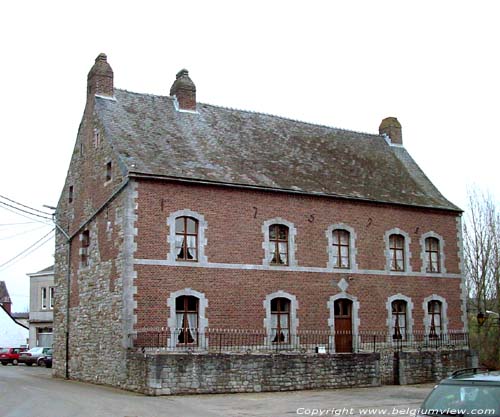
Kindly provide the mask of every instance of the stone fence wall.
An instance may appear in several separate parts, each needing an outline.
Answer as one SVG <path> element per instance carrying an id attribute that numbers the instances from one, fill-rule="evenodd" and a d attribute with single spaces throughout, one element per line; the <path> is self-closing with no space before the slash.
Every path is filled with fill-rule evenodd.
<path id="1" fill-rule="evenodd" d="M 132 353 L 128 360 L 135 365 L 129 370 L 136 376 L 130 375 L 130 389 L 137 390 L 140 385 L 144 385 L 139 391 L 149 395 L 249 392 L 302 390 L 308 389 L 380 386 L 379 357 L 378 353 L 362 354 L 205 354 L 158 354 L 157 355 Z M 146 370 L 142 383 L 135 371 Z"/>
<path id="2" fill-rule="evenodd" d="M 290 353 L 271 354 L 227 353 L 143 353 L 129 352 L 127 360 L 128 366 L 127 382 L 123 388 L 153 395 L 281 391 L 378 386 L 382 383 L 403 385 L 438 381 L 452 373 L 455 369 L 477 366 L 477 357 L 467 349 L 457 351 L 433 351 L 393 352 L 390 360 L 382 361 L 380 353 L 330 354 Z M 395 378 L 387 378 L 387 374 L 392 374 Z"/>
<path id="3" fill-rule="evenodd" d="M 404 385 L 415 384 L 438 381 L 450 375 L 453 371 L 463 368 L 470 368 L 478 366 L 478 358 L 475 352 L 468 350 L 451 350 L 449 351 L 432 351 L 410 352 L 400 352 L 396 353 L 397 374 L 396 376 L 400 385 Z"/>

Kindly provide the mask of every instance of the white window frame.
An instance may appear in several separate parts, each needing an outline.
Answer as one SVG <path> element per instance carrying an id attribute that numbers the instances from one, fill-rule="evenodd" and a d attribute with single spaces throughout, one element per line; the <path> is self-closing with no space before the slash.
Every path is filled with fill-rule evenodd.
<path id="1" fill-rule="evenodd" d="M 55 287 L 49 287 L 49 309 L 53 310 L 54 308 L 55 289 Z"/>
<path id="2" fill-rule="evenodd" d="M 328 255 L 328 261 L 327 268 L 329 269 L 343 271 L 353 271 L 358 269 L 358 266 L 356 262 L 356 258 L 357 252 L 356 243 L 357 235 L 354 229 L 350 226 L 346 224 L 342 223 L 334 224 L 329 226 L 325 233 L 328 243 L 327 251 Z M 333 260 L 334 256 L 333 241 L 333 230 L 346 230 L 349 234 L 349 262 L 350 264 L 349 268 L 340 268 L 335 265 Z"/>
<path id="3" fill-rule="evenodd" d="M 267 295 L 266 296 L 263 305 L 266 315 L 263 324 L 266 331 L 266 336 L 264 342 L 266 346 L 272 346 L 273 344 L 271 337 L 272 332 L 271 305 L 271 300 L 278 298 L 284 298 L 290 301 L 289 325 L 290 331 L 290 344 L 293 346 L 298 344 L 299 340 L 297 333 L 299 323 L 299 319 L 297 317 L 298 302 L 296 296 L 281 290 Z"/>
<path id="4" fill-rule="evenodd" d="M 387 273 L 392 274 L 404 274 L 412 272 L 411 263 L 410 261 L 411 257 L 410 247 L 411 239 L 408 233 L 398 228 L 393 228 L 393 229 L 386 231 L 384 237 L 385 247 L 386 269 Z M 390 236 L 394 234 L 404 236 L 404 271 L 397 271 L 391 270 L 391 266 L 392 254 L 390 248 Z"/>
<path id="5" fill-rule="evenodd" d="M 433 276 L 446 273 L 445 262 L 445 257 L 444 250 L 445 242 L 442 236 L 437 233 L 433 231 L 429 231 L 421 236 L 420 240 L 421 252 L 421 257 L 422 263 L 421 272 L 425 274 L 429 274 Z M 426 249 L 426 239 L 431 237 L 436 238 L 439 242 L 439 264 L 440 272 L 427 272 L 428 263 L 428 259 Z"/>
<path id="6" fill-rule="evenodd" d="M 198 236 L 197 240 L 198 260 L 191 263 L 196 264 L 205 265 L 209 262 L 205 253 L 205 248 L 207 244 L 206 233 L 208 225 L 203 215 L 188 209 L 183 209 L 170 214 L 170 215 L 167 219 L 167 225 L 169 229 L 169 234 L 167 238 L 167 241 L 169 245 L 169 251 L 167 255 L 167 260 L 172 263 L 187 263 L 184 261 L 178 261 L 175 247 L 176 235 L 175 223 L 177 218 L 182 217 L 190 217 L 196 219 L 198 223 Z"/>
<path id="7" fill-rule="evenodd" d="M 424 312 L 424 320 L 423 322 L 425 331 L 425 335 L 428 336 L 430 332 L 431 318 L 428 312 L 428 306 L 429 302 L 434 301 L 439 301 L 441 304 L 441 331 L 443 335 L 447 335 L 448 331 L 448 320 L 447 311 L 448 307 L 447 302 L 445 298 L 436 294 L 432 294 L 424 299 L 422 305 Z"/>
<path id="8" fill-rule="evenodd" d="M 296 243 L 296 239 L 297 231 L 293 223 L 286 220 L 280 217 L 278 217 L 267 220 L 263 223 L 262 230 L 264 240 L 261 247 L 264 249 L 264 256 L 262 264 L 274 268 L 282 268 L 289 269 L 297 266 L 296 253 L 297 248 Z M 269 248 L 270 241 L 269 230 L 270 226 L 275 224 L 288 226 L 288 265 L 279 265 L 271 264 L 272 254 Z"/>
<path id="9" fill-rule="evenodd" d="M 412 338 L 414 325 L 413 314 L 414 305 L 411 298 L 400 293 L 388 297 L 386 304 L 386 307 L 388 315 L 387 318 L 386 325 L 389 332 L 388 335 L 388 341 L 393 341 L 392 336 L 394 333 L 394 329 L 392 323 L 392 302 L 399 300 L 405 301 L 407 310 L 406 313 L 406 330 L 407 336 L 406 340 L 410 340 Z"/>
<path id="10" fill-rule="evenodd" d="M 169 308 L 170 314 L 167 323 L 171 335 L 175 335 L 177 327 L 176 308 L 176 299 L 181 296 L 192 296 L 198 298 L 198 347 L 203 348 L 208 347 L 208 339 L 205 334 L 205 330 L 208 326 L 208 320 L 206 317 L 206 310 L 208 306 L 208 301 L 204 293 L 199 292 L 190 288 L 186 288 L 181 290 L 171 293 L 169 298 L 167 300 L 167 307 Z M 174 336 L 168 340 L 167 345 L 174 350 L 177 346 L 177 338 Z"/>
<path id="11" fill-rule="evenodd" d="M 47 299 L 48 301 L 47 287 L 41 287 L 41 309 L 43 310 L 47 310 L 48 308 Z"/>

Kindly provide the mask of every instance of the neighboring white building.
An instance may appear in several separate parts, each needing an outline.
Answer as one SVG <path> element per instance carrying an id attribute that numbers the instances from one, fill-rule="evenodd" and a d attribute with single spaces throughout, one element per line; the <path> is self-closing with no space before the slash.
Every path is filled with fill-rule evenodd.
<path id="1" fill-rule="evenodd" d="M 15 321 L 15 320 L 5 308 L 1 303 L 0 306 L 0 347 L 17 347 L 24 346 L 27 344 L 29 332 L 28 333 L 28 328 L 22 325 Z"/>
<path id="2" fill-rule="evenodd" d="M 38 346 L 52 346 L 53 338 L 53 312 L 55 291 L 54 280 L 54 266 L 49 267 L 36 273 L 27 274 L 30 278 L 30 301 L 29 324 L 29 344 L 30 348 Z"/>

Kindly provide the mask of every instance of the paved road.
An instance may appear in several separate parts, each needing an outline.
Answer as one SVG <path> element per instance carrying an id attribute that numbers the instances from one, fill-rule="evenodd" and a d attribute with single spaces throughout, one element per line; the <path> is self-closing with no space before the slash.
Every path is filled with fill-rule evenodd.
<path id="1" fill-rule="evenodd" d="M 376 414 L 370 415 L 397 415 L 393 410 L 398 410 L 399 417 L 410 417 L 409 411 L 415 410 L 432 387 L 432 384 L 402 387 L 359 388 L 353 389 L 247 394 L 174 396 L 168 397 L 149 397 L 112 388 L 52 378 L 50 370 L 43 367 L 10 366 L 0 366 L 0 417 L 175 417 L 274 417 L 319 416 L 322 410 L 324 416 L 360 416 L 360 410 L 375 410 Z"/>

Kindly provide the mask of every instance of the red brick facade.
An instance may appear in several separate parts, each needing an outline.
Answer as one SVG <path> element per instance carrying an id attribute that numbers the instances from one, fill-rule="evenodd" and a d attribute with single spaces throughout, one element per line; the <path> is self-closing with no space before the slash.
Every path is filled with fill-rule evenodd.
<path id="1" fill-rule="evenodd" d="M 139 181 L 138 192 L 137 250 L 135 260 L 165 260 L 169 251 L 167 219 L 170 214 L 182 209 L 188 209 L 203 215 L 208 225 L 205 235 L 207 242 L 205 251 L 210 267 L 189 267 L 189 261 L 179 266 L 161 265 L 136 265 L 137 305 L 137 327 L 165 326 L 169 313 L 166 302 L 171 292 L 189 288 L 205 294 L 208 301 L 207 316 L 210 327 L 247 328 L 261 328 L 265 315 L 263 304 L 266 295 L 281 290 L 296 296 L 299 304 L 297 314 L 300 329 L 328 329 L 329 312 L 326 304 L 330 297 L 340 292 L 337 283 L 344 277 L 349 283 L 347 293 L 358 298 L 360 304 L 359 317 L 361 330 L 387 330 L 386 321 L 387 315 L 386 302 L 390 296 L 400 293 L 412 299 L 414 306 L 414 330 L 423 330 L 424 311 L 422 307 L 423 299 L 436 293 L 446 299 L 448 304 L 449 329 L 463 329 L 456 214 L 411 208 L 316 197 L 206 186 L 186 185 L 161 182 Z M 352 227 L 357 235 L 356 243 L 358 271 L 342 271 L 314 272 L 279 269 L 258 270 L 246 269 L 247 265 L 261 266 L 264 257 L 262 225 L 264 221 L 281 216 L 296 226 L 297 266 L 308 268 L 326 268 L 328 260 L 326 231 L 331 224 L 343 223 Z M 411 275 L 399 274 L 389 275 L 384 272 L 386 262 L 384 232 L 398 227 L 410 235 Z M 421 273 L 421 251 L 420 236 L 427 231 L 434 231 L 443 237 L 447 277 Z"/>

